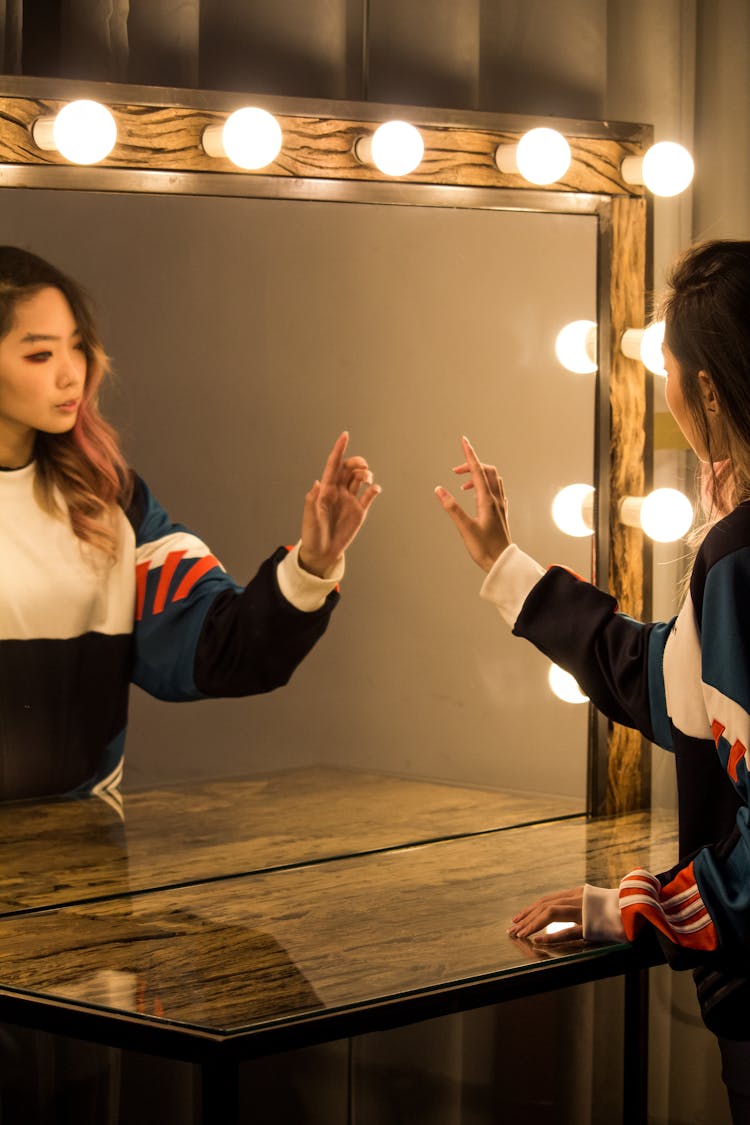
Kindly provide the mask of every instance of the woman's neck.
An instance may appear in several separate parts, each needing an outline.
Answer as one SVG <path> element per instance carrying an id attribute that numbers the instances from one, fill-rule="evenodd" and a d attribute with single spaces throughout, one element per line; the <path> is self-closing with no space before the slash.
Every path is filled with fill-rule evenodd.
<path id="1" fill-rule="evenodd" d="M 15 433 L 4 433 L 0 429 L 0 468 L 7 470 L 13 470 L 23 468 L 33 460 L 36 435 L 34 431 L 25 431 L 21 434 Z"/>

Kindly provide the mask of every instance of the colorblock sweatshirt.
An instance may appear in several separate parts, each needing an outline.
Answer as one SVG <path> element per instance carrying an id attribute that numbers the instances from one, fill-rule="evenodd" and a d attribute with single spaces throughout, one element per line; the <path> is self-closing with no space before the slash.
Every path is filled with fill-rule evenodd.
<path id="1" fill-rule="evenodd" d="M 235 582 L 199 537 L 172 520 L 138 477 L 128 511 L 117 510 L 118 553 L 114 566 L 73 534 L 68 516 L 43 512 L 34 495 L 35 464 L 0 475 L 0 800 L 77 792 L 112 793 L 121 779 L 130 682 L 163 700 L 183 701 L 266 692 L 284 684 L 324 631 L 339 596 L 336 587 L 340 572 L 321 580 L 303 571 L 297 563 L 298 549 L 278 548 L 244 588 Z"/>
<path id="2" fill-rule="evenodd" d="M 674 967 L 683 968 L 720 959 L 746 962 L 750 951 L 750 826 L 748 822 L 750 722 L 750 503 L 744 503 L 710 529 L 697 555 L 691 577 L 689 593 L 678 616 L 669 622 L 642 624 L 619 612 L 613 598 L 559 566 L 545 571 L 513 544 L 500 556 L 484 582 L 480 595 L 494 603 L 511 628 L 572 674 L 597 708 L 613 720 L 641 731 L 645 737 L 675 754 L 678 786 L 680 860 L 671 871 L 656 874 L 640 868 L 626 874 L 617 889 L 586 887 L 584 895 L 584 937 L 593 940 L 658 940 Z"/>

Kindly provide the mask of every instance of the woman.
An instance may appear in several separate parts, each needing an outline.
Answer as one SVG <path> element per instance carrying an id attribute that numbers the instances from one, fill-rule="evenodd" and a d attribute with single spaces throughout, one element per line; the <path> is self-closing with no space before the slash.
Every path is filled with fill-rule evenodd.
<path id="1" fill-rule="evenodd" d="M 598 708 L 615 720 L 640 729 L 647 738 L 676 753 L 681 859 L 672 871 L 657 875 L 638 869 L 626 875 L 618 888 L 578 887 L 545 896 L 512 918 L 510 935 L 549 943 L 579 937 L 595 940 L 659 941 L 673 967 L 697 966 L 696 979 L 705 1021 L 719 1035 L 734 1121 L 750 1122 L 750 990 L 745 975 L 750 969 L 750 827 L 748 823 L 750 748 L 750 241 L 722 241 L 695 245 L 674 267 L 664 305 L 667 406 L 704 467 L 708 527 L 693 565 L 689 592 L 679 616 L 670 623 L 643 625 L 617 614 L 614 599 L 557 566 L 545 571 L 512 544 L 503 484 L 494 467 L 480 462 L 467 439 L 463 443 L 466 461 L 454 470 L 471 478 L 463 487 L 476 490 L 476 518 L 469 517 L 444 488 L 435 489 L 439 500 L 456 525 L 472 558 L 488 573 L 480 594 L 495 604 L 516 635 L 523 636 L 572 673 Z M 540 933 L 552 920 L 574 923 L 558 937 Z"/>
<path id="2" fill-rule="evenodd" d="M 121 776 L 129 684 L 131 680 L 161 699 L 185 700 L 266 692 L 284 683 L 324 631 L 337 600 L 344 556 L 380 489 L 362 457 L 344 457 L 349 435 L 343 432 L 334 445 L 321 476 L 305 497 L 300 541 L 292 551 L 277 549 L 244 589 L 235 583 L 201 540 L 170 519 L 143 482 L 127 467 L 114 432 L 98 412 L 98 394 L 109 369 L 85 295 L 71 279 L 35 255 L 15 247 L 0 247 L 0 717 L 0 800 L 76 792 L 96 793 L 115 799 Z"/>

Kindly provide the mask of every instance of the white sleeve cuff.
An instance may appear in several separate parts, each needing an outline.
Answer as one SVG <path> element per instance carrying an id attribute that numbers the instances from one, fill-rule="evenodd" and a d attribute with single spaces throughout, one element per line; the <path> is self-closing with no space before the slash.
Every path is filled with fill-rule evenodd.
<path id="1" fill-rule="evenodd" d="M 622 942 L 627 941 L 619 906 L 619 888 L 607 889 L 586 884 L 584 887 L 582 915 L 584 939 L 594 941 L 613 941 Z"/>
<path id="2" fill-rule="evenodd" d="M 500 555 L 489 572 L 480 590 L 480 596 L 494 604 L 508 625 L 514 626 L 526 598 L 538 581 L 545 574 L 545 570 L 533 559 L 520 550 L 515 544 L 510 544 Z"/>
<path id="3" fill-rule="evenodd" d="M 345 569 L 344 556 L 324 579 L 303 570 L 299 563 L 299 554 L 300 542 L 295 546 L 279 564 L 276 573 L 278 584 L 282 594 L 290 603 L 303 612 L 312 612 L 319 609 L 323 606 L 328 595 L 337 585 L 343 577 Z"/>

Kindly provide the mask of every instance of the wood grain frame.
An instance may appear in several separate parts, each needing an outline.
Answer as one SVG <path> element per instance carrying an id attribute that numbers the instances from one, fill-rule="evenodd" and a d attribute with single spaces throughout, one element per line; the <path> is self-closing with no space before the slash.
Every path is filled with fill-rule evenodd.
<path id="1" fill-rule="evenodd" d="M 625 328 L 644 326 L 651 265 L 650 244 L 651 209 L 642 188 L 625 183 L 619 170 L 624 156 L 643 153 L 653 137 L 649 126 L 345 102 L 335 102 L 30 78 L 4 78 L 0 87 L 0 187 L 260 196 L 443 207 L 468 207 L 597 215 L 599 227 L 598 275 L 599 369 L 597 385 L 597 525 L 593 543 L 593 574 L 600 585 L 606 581 L 621 610 L 639 618 L 649 612 L 649 556 L 642 533 L 618 522 L 619 501 L 626 495 L 643 495 L 650 478 L 650 387 L 643 365 L 622 355 L 619 343 Z M 587 810 L 591 816 L 646 807 L 650 798 L 648 749 L 637 732 L 605 721 L 591 710 Z M 69 165 L 59 154 L 37 148 L 30 130 L 36 118 L 50 116 L 68 101 L 82 97 L 93 98 L 109 106 L 118 123 L 118 142 L 110 156 L 94 168 Z M 207 157 L 200 144 L 203 128 L 222 122 L 231 111 L 251 103 L 278 115 L 285 140 L 277 161 L 260 172 L 242 172 L 225 159 Z M 498 144 L 515 144 L 529 127 L 551 125 L 567 136 L 573 155 L 564 179 L 547 187 L 531 186 L 518 175 L 500 173 L 493 157 Z M 371 133 L 380 121 L 407 118 L 422 131 L 426 154 L 417 172 L 393 179 L 359 162 L 353 150 L 357 138 Z"/>

